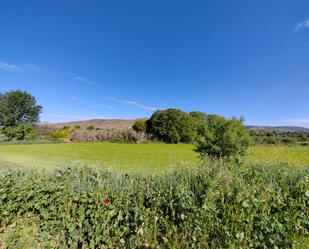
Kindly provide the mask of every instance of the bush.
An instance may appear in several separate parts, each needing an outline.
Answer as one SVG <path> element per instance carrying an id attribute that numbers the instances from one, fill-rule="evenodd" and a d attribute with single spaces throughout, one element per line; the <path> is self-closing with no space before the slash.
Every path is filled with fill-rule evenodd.
<path id="1" fill-rule="evenodd" d="M 181 142 L 186 143 L 192 142 L 196 136 L 194 124 L 195 124 L 191 116 L 183 111 L 175 109 L 168 109 L 166 110 L 156 111 L 146 123 L 147 127 L 147 132 L 153 135 L 157 139 L 164 142 L 169 143 L 177 143 Z"/>
<path id="2" fill-rule="evenodd" d="M 132 129 L 137 132 L 141 132 L 146 133 L 146 120 L 139 120 L 137 121 L 133 124 Z"/>
<path id="3" fill-rule="evenodd" d="M 296 142 L 296 139 L 292 138 L 284 138 L 282 141 L 283 143 L 288 145 L 295 144 L 296 144 L 297 140 Z"/>
<path id="4" fill-rule="evenodd" d="M 208 115 L 206 119 L 199 129 L 199 137 L 197 141 L 196 152 L 200 153 L 203 157 L 224 158 L 236 158 L 244 155 L 249 146 L 251 142 L 250 136 L 246 129 L 243 125 L 243 120 L 234 118 L 228 120 L 223 117 L 216 115 Z"/>
<path id="5" fill-rule="evenodd" d="M 58 130 L 57 130 L 50 135 L 51 138 L 60 140 L 61 139 L 66 139 L 70 137 L 70 129 L 60 129 Z"/>
<path id="6" fill-rule="evenodd" d="M 79 130 L 79 128 L 75 126 L 71 127 L 67 126 L 65 126 L 61 129 L 59 129 L 55 131 L 51 134 L 50 133 L 50 138 L 56 139 L 59 140 L 68 140 L 70 137 L 72 133 Z"/>
<path id="7" fill-rule="evenodd" d="M 263 143 L 265 143 L 269 145 L 275 145 L 279 144 L 279 142 L 275 137 L 271 136 L 268 136 L 263 139 Z"/>
<path id="8" fill-rule="evenodd" d="M 137 132 L 132 129 L 109 129 L 91 130 L 85 129 L 87 130 L 78 130 L 71 133 L 69 137 L 71 141 L 80 142 L 103 142 L 107 141 L 112 142 L 119 142 L 136 143 L 140 143 L 145 141 L 149 138 L 148 137 L 145 133 Z"/>
<path id="9" fill-rule="evenodd" d="M 238 165 L 216 161 L 208 162 L 199 168 L 171 171 L 165 175 L 149 176 L 118 174 L 95 168 L 60 168 L 53 172 L 40 172 L 33 170 L 4 169 L 0 171 L 0 228 L 6 231 L 5 242 L 11 248 L 26 248 L 30 241 L 33 248 L 210 248 L 292 248 L 296 243 L 296 238 L 308 236 L 309 230 L 309 186 L 308 182 L 309 168 L 293 168 L 283 165 Z"/>

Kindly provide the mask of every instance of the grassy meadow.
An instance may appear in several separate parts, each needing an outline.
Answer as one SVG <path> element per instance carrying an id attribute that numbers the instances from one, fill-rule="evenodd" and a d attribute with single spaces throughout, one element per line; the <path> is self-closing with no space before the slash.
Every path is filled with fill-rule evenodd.
<path id="1" fill-rule="evenodd" d="M 10 163 L 28 167 L 36 167 L 52 169 L 58 166 L 81 164 L 94 165 L 111 169 L 115 171 L 126 172 L 151 173 L 158 173 L 166 170 L 171 167 L 178 167 L 182 165 L 195 165 L 201 163 L 198 154 L 193 151 L 194 146 L 186 144 L 127 144 L 105 143 L 63 143 L 59 144 L 40 144 L 18 145 L 4 145 L 0 146 L 0 162 Z M 246 160 L 255 163 L 261 161 L 286 162 L 292 165 L 304 166 L 309 164 L 309 147 L 288 147 L 254 146 L 249 149 Z"/>

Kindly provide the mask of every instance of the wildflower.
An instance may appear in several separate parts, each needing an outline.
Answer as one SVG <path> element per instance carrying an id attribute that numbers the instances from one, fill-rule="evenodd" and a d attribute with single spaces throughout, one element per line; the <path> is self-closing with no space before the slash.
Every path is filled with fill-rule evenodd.
<path id="1" fill-rule="evenodd" d="M 104 205 L 108 205 L 109 201 L 108 199 L 104 199 L 103 202 Z"/>

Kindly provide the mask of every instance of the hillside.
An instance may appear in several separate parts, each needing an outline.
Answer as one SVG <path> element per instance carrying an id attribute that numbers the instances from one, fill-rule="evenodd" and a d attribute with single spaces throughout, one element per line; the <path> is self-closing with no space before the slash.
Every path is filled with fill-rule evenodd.
<path id="1" fill-rule="evenodd" d="M 246 127 L 249 131 L 252 130 L 268 132 L 274 132 L 272 131 L 283 132 L 308 132 L 309 134 L 309 128 L 300 127 L 294 126 L 246 126 Z"/>
<path id="2" fill-rule="evenodd" d="M 129 120 L 123 119 L 90 119 L 92 120 L 76 121 L 51 124 L 49 125 L 55 128 L 61 128 L 64 126 L 72 126 L 77 125 L 81 127 L 82 128 L 86 128 L 90 126 L 94 126 L 96 128 L 102 128 L 109 129 L 114 128 L 118 129 L 125 128 L 129 128 L 138 120 L 136 119 Z"/>
<path id="3" fill-rule="evenodd" d="M 118 129 L 125 128 L 130 128 L 136 121 L 140 119 L 92 119 L 90 120 L 78 121 L 68 122 L 64 122 L 60 123 L 50 124 L 51 127 L 57 128 L 61 128 L 64 126 L 72 126 L 77 125 L 81 127 L 82 128 L 86 128 L 90 126 L 93 126 L 97 128 L 102 128 L 109 129 L 114 128 Z M 309 128 L 300 127 L 294 126 L 257 126 L 251 125 L 246 127 L 249 131 L 252 130 L 270 132 L 276 131 L 281 132 L 308 132 L 309 134 Z M 144 118 L 140 118 L 142 119 L 146 119 Z"/>

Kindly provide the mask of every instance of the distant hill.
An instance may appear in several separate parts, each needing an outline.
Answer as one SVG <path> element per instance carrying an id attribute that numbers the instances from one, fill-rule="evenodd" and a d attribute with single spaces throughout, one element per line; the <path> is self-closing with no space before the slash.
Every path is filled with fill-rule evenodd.
<path id="1" fill-rule="evenodd" d="M 82 128 L 86 128 L 90 126 L 94 126 L 96 128 L 102 128 L 109 129 L 114 128 L 118 129 L 125 128 L 129 128 L 133 126 L 133 125 L 138 119 L 127 120 L 125 119 L 93 119 L 91 120 L 78 121 L 68 122 L 64 122 L 60 123 L 50 124 L 50 126 L 57 128 L 61 128 L 65 126 L 72 126 L 77 125 L 81 127 Z"/>
<path id="2" fill-rule="evenodd" d="M 81 127 L 82 128 L 86 128 L 90 126 L 94 126 L 96 128 L 102 128 L 109 129 L 114 128 L 119 129 L 124 128 L 128 128 L 132 127 L 135 122 L 141 119 L 90 119 L 92 120 L 77 121 L 69 122 L 65 122 L 52 124 L 48 125 L 54 128 L 61 128 L 64 126 L 72 126 L 77 125 Z M 280 132 L 308 132 L 309 134 L 309 128 L 300 127 L 294 126 L 256 126 L 250 125 L 252 126 L 246 126 L 246 127 L 249 131 L 252 130 L 262 131 L 269 132 L 277 131 Z M 145 118 L 140 118 L 143 119 L 147 119 Z"/>
<path id="3" fill-rule="evenodd" d="M 275 131 L 280 132 L 308 132 L 309 134 L 309 128 L 300 127 L 294 126 L 246 126 L 246 127 L 249 131 L 252 130 L 260 131 L 271 132 Z"/>

